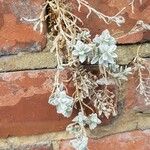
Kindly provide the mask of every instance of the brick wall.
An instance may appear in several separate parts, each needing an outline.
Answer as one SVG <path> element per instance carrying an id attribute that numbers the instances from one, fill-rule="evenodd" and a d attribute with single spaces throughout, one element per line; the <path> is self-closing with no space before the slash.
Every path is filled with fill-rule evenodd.
<path id="1" fill-rule="evenodd" d="M 50 53 L 46 45 L 46 24 L 42 33 L 33 30 L 34 23 L 23 20 L 21 18 L 33 19 L 38 17 L 42 7 L 43 0 L 0 0 L 0 91 L 0 146 L 0 150 L 22 150 L 72 150 L 68 143 L 72 136 L 65 132 L 65 128 L 77 112 L 75 110 L 71 118 L 67 119 L 62 116 L 57 114 L 55 108 L 52 106 L 48 105 L 48 99 L 52 89 L 54 78 L 56 63 L 54 54 Z M 89 148 L 91 150 L 104 150 L 108 149 L 113 150 L 150 150 L 150 105 L 146 105 L 143 97 L 135 90 L 137 85 L 137 75 L 133 73 L 129 78 L 128 82 L 123 87 L 122 91 L 117 91 L 118 95 L 117 99 L 119 112 L 118 116 L 109 120 L 104 120 L 103 126 L 100 126 L 93 131 L 88 131 L 89 139 L 90 137 Z M 78 16 L 82 18 L 84 22 L 84 26 L 90 28 L 93 35 L 107 28 L 111 31 L 112 35 L 117 32 L 125 33 L 130 30 L 139 19 L 144 21 L 146 23 L 150 23 L 149 11 L 150 5 L 149 0 L 143 0 L 143 4 L 141 6 L 138 1 L 135 2 L 136 10 L 135 14 L 131 12 L 131 8 L 127 4 L 127 0 L 120 0 L 119 2 L 115 0 L 88 0 L 93 6 L 108 15 L 113 15 L 126 5 L 127 9 L 122 13 L 126 18 L 126 24 L 119 28 L 114 24 L 106 25 L 103 21 L 99 21 L 93 14 L 87 19 L 85 19 L 87 10 L 83 7 L 80 15 L 77 11 L 77 6 L 74 0 L 72 6 L 73 10 Z M 150 38 L 150 32 L 142 31 L 135 34 L 125 36 L 122 38 L 118 38 L 118 43 L 122 44 L 117 50 L 119 64 L 125 65 L 131 62 L 136 55 L 137 48 L 141 45 L 140 50 L 140 57 L 145 57 L 150 65 L 150 44 L 148 43 Z M 67 68 L 62 74 L 62 79 L 67 79 L 71 76 Z M 67 87 L 70 93 L 73 91 L 73 86 L 67 83 Z"/>
<path id="2" fill-rule="evenodd" d="M 149 18 L 150 10 L 150 1 L 148 0 L 144 0 L 142 1 L 142 5 L 140 4 L 140 0 L 134 1 L 134 7 L 135 5 L 134 13 L 132 13 L 131 8 L 129 5 L 130 0 L 86 0 L 93 6 L 98 10 L 106 15 L 111 16 L 113 16 L 119 12 L 125 7 L 127 8 L 120 14 L 123 15 L 125 17 L 126 21 L 124 25 L 120 27 L 118 27 L 115 23 L 107 24 L 103 22 L 105 21 L 100 20 L 93 14 L 89 16 L 88 21 L 86 18 L 87 13 L 88 15 L 88 11 L 85 7 L 81 8 L 82 11 L 80 12 L 77 11 L 77 6 L 78 8 L 77 2 L 76 4 L 74 0 L 70 0 L 75 4 L 71 7 L 74 8 L 74 12 L 77 13 L 75 14 L 81 17 L 84 23 L 84 26 L 89 28 L 92 31 L 93 35 L 97 34 L 101 32 L 105 29 L 107 28 L 113 34 L 118 38 L 118 42 L 121 44 L 133 43 L 137 43 L 137 42 L 150 40 L 150 33 L 148 32 L 141 32 L 134 34 L 121 37 L 131 30 L 138 20 L 143 20 L 144 22 L 149 24 L 150 22 L 150 16 Z M 118 33 L 120 34 L 115 34 Z"/>

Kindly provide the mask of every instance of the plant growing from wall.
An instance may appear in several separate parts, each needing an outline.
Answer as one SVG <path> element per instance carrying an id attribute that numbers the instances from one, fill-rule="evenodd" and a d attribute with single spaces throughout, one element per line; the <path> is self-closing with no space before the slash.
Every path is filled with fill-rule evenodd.
<path id="1" fill-rule="evenodd" d="M 143 97 L 147 106 L 148 105 L 150 104 L 150 86 L 149 88 L 150 82 L 150 66 L 147 61 L 139 56 L 139 54 L 140 46 L 137 51 L 137 54 L 133 61 L 133 67 L 134 65 L 133 69 L 135 73 L 136 71 L 138 75 L 138 85 L 136 89 Z"/>
<path id="2" fill-rule="evenodd" d="M 42 22 L 48 19 L 49 29 L 49 34 L 48 36 L 49 40 L 53 41 L 53 45 L 50 49 L 50 51 L 55 53 L 57 61 L 57 65 L 55 78 L 53 90 L 48 102 L 50 104 L 56 107 L 57 113 L 61 114 L 65 117 L 70 117 L 74 109 L 78 109 L 78 113 L 76 117 L 72 120 L 72 123 L 67 126 L 66 130 L 75 136 L 76 138 L 69 143 L 77 150 L 83 150 L 87 149 L 88 139 L 86 130 L 87 126 L 90 130 L 96 129 L 97 125 L 101 124 L 101 116 L 105 116 L 107 118 L 117 115 L 117 109 L 115 93 L 109 88 L 111 85 L 121 87 L 122 81 L 127 80 L 127 77 L 132 71 L 131 67 L 123 66 L 119 66 L 117 63 L 117 58 L 116 49 L 117 47 L 115 38 L 111 36 L 109 31 L 107 29 L 102 32 L 103 33 L 96 35 L 92 40 L 91 36 L 90 31 L 87 29 L 79 27 L 77 23 L 80 22 L 82 23 L 82 20 L 72 13 L 65 0 L 48 0 L 43 4 L 43 8 L 39 19 L 34 28 L 36 29 L 40 23 L 40 28 L 41 30 L 43 25 Z M 75 0 L 78 4 L 78 10 L 80 10 L 81 6 L 85 6 L 89 11 L 86 18 L 93 12 L 100 20 L 101 18 L 106 24 L 114 22 L 119 26 L 125 22 L 125 20 L 121 13 L 126 8 L 122 8 L 120 12 L 113 16 L 107 16 L 93 8 L 86 0 Z M 138 55 L 137 56 L 134 61 L 134 69 L 139 72 L 140 83 L 137 89 L 146 97 L 146 101 L 149 101 L 150 93 L 144 87 L 148 88 L 144 81 L 145 81 L 140 71 L 144 68 L 142 61 Z M 60 79 L 60 74 L 65 68 L 69 68 L 71 74 L 71 78 L 67 81 L 72 83 L 76 89 L 72 95 L 68 95 L 67 90 L 64 83 Z M 139 22 L 142 27 L 149 28 L 149 25 Z M 134 0 L 130 4 L 132 7 L 132 12 L 134 7 Z M 89 65 L 94 69 L 89 69 L 85 66 Z M 134 32 L 137 26 L 135 26 L 131 32 Z M 96 73 L 92 70 L 96 69 Z M 46 10 L 47 14 L 45 15 Z"/>

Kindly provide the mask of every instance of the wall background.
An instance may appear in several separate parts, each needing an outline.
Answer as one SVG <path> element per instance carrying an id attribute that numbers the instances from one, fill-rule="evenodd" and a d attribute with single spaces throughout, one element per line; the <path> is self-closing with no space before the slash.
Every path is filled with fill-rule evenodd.
<path id="1" fill-rule="evenodd" d="M 52 89 L 56 64 L 54 54 L 51 54 L 46 46 L 46 35 L 45 37 L 46 27 L 42 34 L 33 30 L 33 22 L 31 23 L 20 19 L 23 17 L 29 19 L 38 18 L 44 0 L 6 0 L 8 1 L 0 0 L 0 91 L 0 146 L 0 150 L 11 149 L 48 150 L 71 150 L 68 144 L 69 139 L 73 138 L 64 131 L 67 124 L 69 123 L 76 113 L 75 111 L 70 119 L 63 118 L 62 116 L 57 114 L 54 107 L 50 106 L 47 102 Z M 121 149 L 126 150 L 146 150 L 150 149 L 150 105 L 146 105 L 144 99 L 139 95 L 135 89 L 137 84 L 137 76 L 134 74 L 129 76 L 129 80 L 122 90 L 126 93 L 117 98 L 119 102 L 119 115 L 115 118 L 103 121 L 104 125 L 97 128 L 93 131 L 89 133 L 90 138 L 89 147 L 90 150 L 104 150 L 108 149 L 113 150 L 117 150 Z M 146 23 L 150 23 L 150 0 L 143 0 L 142 6 L 137 0 L 135 3 L 135 14 L 131 12 L 131 8 L 127 5 L 127 0 L 103 0 L 88 0 L 94 7 L 108 15 L 112 15 L 122 8 L 127 7 L 126 11 L 122 13 L 126 18 L 126 24 L 119 28 L 114 24 L 107 25 L 102 21 L 100 21 L 92 14 L 87 21 L 85 18 L 87 11 L 84 7 L 79 15 L 77 11 L 77 4 L 73 1 L 72 7 L 74 12 L 84 20 L 84 27 L 88 27 L 94 35 L 108 28 L 111 32 L 113 34 L 117 32 L 126 33 L 131 29 L 138 20 L 142 20 Z M 127 64 L 135 57 L 138 46 L 141 45 L 140 52 L 140 57 L 145 57 L 150 65 L 150 32 L 143 31 L 135 34 L 128 35 L 118 39 L 119 45 L 117 51 L 119 57 L 118 60 L 119 64 Z M 66 79 L 69 78 L 69 70 L 66 69 L 62 74 L 62 79 Z M 70 84 L 66 85 L 71 93 L 73 90 L 73 86 Z"/>

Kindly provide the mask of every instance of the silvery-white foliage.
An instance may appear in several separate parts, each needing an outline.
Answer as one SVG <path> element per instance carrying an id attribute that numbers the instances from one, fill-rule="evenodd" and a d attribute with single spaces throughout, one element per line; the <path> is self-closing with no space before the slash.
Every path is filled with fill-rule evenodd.
<path id="1" fill-rule="evenodd" d="M 48 102 L 50 104 L 56 106 L 57 112 L 58 113 L 62 114 L 66 117 L 70 117 L 71 113 L 72 113 L 73 107 L 74 102 L 72 97 L 68 96 L 66 93 L 66 91 L 61 88 L 57 88 L 55 92 L 52 97 L 51 96 Z"/>
<path id="2" fill-rule="evenodd" d="M 78 34 L 76 39 L 79 40 L 85 40 L 91 37 L 90 31 L 89 30 L 86 30 L 82 31 L 82 32 Z"/>
<path id="3" fill-rule="evenodd" d="M 119 69 L 118 73 L 113 74 L 114 77 L 120 80 L 128 80 L 127 76 L 130 74 L 132 74 L 132 68 L 130 67 L 126 67 L 124 70 L 123 67 L 119 67 L 121 68 Z"/>
<path id="4" fill-rule="evenodd" d="M 118 66 L 115 62 L 115 64 L 109 64 L 109 68 L 112 72 L 116 72 L 119 68 L 119 64 Z"/>
<path id="5" fill-rule="evenodd" d="M 81 112 L 78 113 L 78 114 L 72 121 L 77 123 L 82 126 L 86 125 L 88 118 Z"/>
<path id="6" fill-rule="evenodd" d="M 101 124 L 101 121 L 98 117 L 96 113 L 93 113 L 88 116 L 88 120 L 87 124 L 88 124 L 90 129 L 92 130 L 97 127 L 98 124 Z"/>
<path id="7" fill-rule="evenodd" d="M 110 34 L 108 30 L 104 30 L 100 36 L 97 35 L 93 40 L 94 45 L 95 43 L 94 50 L 94 56 L 91 61 L 91 64 L 96 64 L 98 61 L 98 64 L 102 65 L 106 67 L 109 67 L 110 64 L 116 64 L 115 59 L 117 58 L 117 54 L 115 52 L 117 47 L 116 45 L 116 41 Z"/>
<path id="8" fill-rule="evenodd" d="M 79 58 L 79 60 L 82 64 L 86 59 L 88 54 L 91 50 L 91 47 L 87 44 L 86 44 L 83 42 L 79 40 L 78 40 L 74 46 L 74 48 L 72 52 L 72 55 Z"/>
<path id="9" fill-rule="evenodd" d="M 115 58 L 117 58 L 117 54 L 115 53 L 116 47 L 117 49 L 116 45 L 110 45 L 112 46 L 105 45 L 101 45 L 100 44 L 99 49 L 101 53 L 101 57 L 99 59 L 99 64 L 104 65 L 106 67 L 108 67 L 109 64 L 115 64 Z"/>
<path id="10" fill-rule="evenodd" d="M 93 44 L 94 42 L 97 46 L 102 45 L 110 45 L 108 46 L 113 45 L 117 44 L 116 43 L 116 42 L 115 38 L 111 36 L 109 31 L 107 29 L 105 30 L 100 34 L 102 35 L 96 35 L 94 39 L 93 40 Z"/>
<path id="11" fill-rule="evenodd" d="M 74 136 L 79 137 L 82 133 L 81 126 L 80 125 L 75 123 L 73 123 L 69 124 L 66 128 L 66 132 L 67 131 L 71 134 L 76 135 Z"/>
<path id="12" fill-rule="evenodd" d="M 117 53 L 116 55 L 115 51 L 117 47 L 116 45 L 109 45 L 111 46 L 107 45 L 99 45 L 97 49 L 96 47 L 95 54 L 95 55 L 91 61 L 91 64 L 94 64 L 98 62 L 99 64 L 104 66 L 107 67 L 110 65 L 108 64 L 114 64 L 116 63 L 115 60 L 117 57 Z"/>
<path id="13" fill-rule="evenodd" d="M 88 148 L 87 149 L 88 141 L 88 137 L 86 136 L 81 136 L 76 139 L 70 141 L 71 144 L 74 149 L 75 147 L 75 150 L 87 150 Z"/>

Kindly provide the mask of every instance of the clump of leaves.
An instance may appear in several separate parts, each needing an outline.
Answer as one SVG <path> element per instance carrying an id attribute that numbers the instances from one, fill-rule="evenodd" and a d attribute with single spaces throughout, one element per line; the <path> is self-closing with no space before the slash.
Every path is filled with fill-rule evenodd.
<path id="1" fill-rule="evenodd" d="M 67 95 L 65 90 L 63 89 L 63 85 L 61 85 L 57 87 L 55 91 L 56 92 L 52 94 L 54 95 L 51 95 L 49 102 L 49 104 L 56 106 L 57 112 L 57 113 L 64 114 L 62 115 L 66 117 L 70 117 L 70 116 L 72 112 L 74 102 L 72 97 L 71 97 Z"/>

